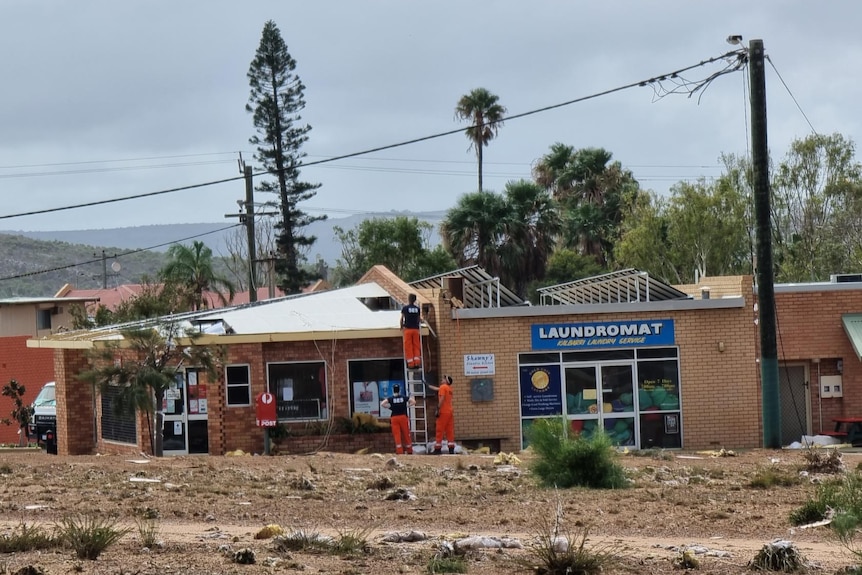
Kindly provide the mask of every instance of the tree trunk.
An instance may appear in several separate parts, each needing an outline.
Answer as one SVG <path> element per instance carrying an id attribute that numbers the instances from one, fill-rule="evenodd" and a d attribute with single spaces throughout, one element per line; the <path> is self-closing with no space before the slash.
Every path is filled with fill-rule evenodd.
<path id="1" fill-rule="evenodd" d="M 483 191 L 483 144 L 480 139 L 477 143 L 478 172 L 478 191 L 481 192 Z"/>
<path id="2" fill-rule="evenodd" d="M 154 413 L 155 417 L 154 442 L 154 456 L 159 457 L 163 457 L 163 443 L 164 413 L 163 409 L 164 397 L 164 393 L 157 393 L 155 397 L 156 404 L 156 408 Z"/>

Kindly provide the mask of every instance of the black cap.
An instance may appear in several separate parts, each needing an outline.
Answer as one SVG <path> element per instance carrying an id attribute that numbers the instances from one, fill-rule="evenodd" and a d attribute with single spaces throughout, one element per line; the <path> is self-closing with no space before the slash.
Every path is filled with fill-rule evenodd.
<path id="1" fill-rule="evenodd" d="M 445 375 L 444 378 L 448 383 L 450 385 L 454 384 L 453 383 L 453 380 L 451 376 Z"/>
<path id="2" fill-rule="evenodd" d="M 396 384 L 395 383 L 392 387 L 393 394 L 394 393 L 400 393 L 400 385 Z"/>

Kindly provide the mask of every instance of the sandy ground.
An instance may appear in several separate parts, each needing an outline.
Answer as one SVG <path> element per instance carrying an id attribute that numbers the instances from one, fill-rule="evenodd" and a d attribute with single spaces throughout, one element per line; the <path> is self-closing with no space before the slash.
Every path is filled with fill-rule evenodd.
<path id="1" fill-rule="evenodd" d="M 754 451 L 729 457 L 673 452 L 650 456 L 627 454 L 619 457 L 633 482 L 631 488 L 617 491 L 557 490 L 541 487 L 530 471 L 531 454 L 518 454 L 521 463 L 496 464 L 493 456 L 473 454 L 451 456 L 367 454 L 357 455 L 322 453 L 300 456 L 181 457 L 157 459 L 107 456 L 63 457 L 7 451 L 0 453 L 0 525 L 7 529 L 39 523 L 49 529 L 64 518 L 85 514 L 115 520 L 132 531 L 95 561 L 79 561 L 69 549 L 0 555 L 0 573 L 16 573 L 29 566 L 48 574 L 76 572 L 116 574 L 311 572 L 341 574 L 426 573 L 428 562 L 442 544 L 473 536 L 496 537 L 524 548 L 482 548 L 467 553 L 468 574 L 531 573 L 520 561 L 533 561 L 530 545 L 547 530 L 557 508 L 562 509 L 563 527 L 576 538 L 588 530 L 586 548 L 608 551 L 618 558 L 605 573 L 680 573 L 673 563 L 682 548 L 697 546 L 700 573 L 728 574 L 750 572 L 747 565 L 763 545 L 777 539 L 791 540 L 812 566 L 811 572 L 833 573 L 858 561 L 838 543 L 828 527 L 793 529 L 787 516 L 813 495 L 821 476 L 804 476 L 796 486 L 753 488 L 750 481 L 767 470 L 798 478 L 805 464 L 801 451 Z M 267 524 L 278 524 L 290 533 L 361 536 L 369 541 L 366 551 L 348 555 L 302 551 L 279 552 L 271 540 L 254 537 Z M 135 517 L 156 517 L 161 545 L 150 550 L 142 547 Z M 245 547 L 255 551 L 255 565 L 233 563 L 232 553 Z M 406 533 L 420 531 L 426 538 L 412 542 L 387 542 L 387 535 Z M 862 455 L 850 452 L 844 455 L 845 472 L 855 472 Z"/>

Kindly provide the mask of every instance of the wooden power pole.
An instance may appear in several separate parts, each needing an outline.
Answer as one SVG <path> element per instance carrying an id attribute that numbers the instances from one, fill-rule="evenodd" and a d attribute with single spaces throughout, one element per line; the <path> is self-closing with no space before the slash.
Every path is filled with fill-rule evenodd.
<path id="1" fill-rule="evenodd" d="M 752 155 L 754 210 L 756 226 L 756 273 L 758 304 L 758 319 L 760 339 L 760 354 L 763 430 L 764 448 L 781 448 L 781 421 L 777 350 L 776 323 L 770 199 L 770 189 L 768 165 L 767 115 L 765 76 L 765 58 L 763 40 L 756 39 L 749 42 L 749 52 Z"/>

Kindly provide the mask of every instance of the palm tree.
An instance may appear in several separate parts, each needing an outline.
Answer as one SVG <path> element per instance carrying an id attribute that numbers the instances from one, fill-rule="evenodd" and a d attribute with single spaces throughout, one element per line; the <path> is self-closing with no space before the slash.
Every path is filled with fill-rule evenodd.
<path id="1" fill-rule="evenodd" d="M 556 203 L 548 192 L 536 183 L 524 180 L 507 182 L 505 193 L 507 212 L 503 220 L 505 239 L 500 249 L 501 269 L 501 277 L 519 296 L 524 297 L 530 282 L 544 278 L 548 259 L 553 251 L 561 228 L 561 219 Z"/>
<path id="2" fill-rule="evenodd" d="M 444 246 L 460 266 L 477 264 L 493 275 L 499 268 L 499 261 L 497 249 L 500 244 L 503 231 L 502 224 L 507 211 L 504 198 L 492 192 L 477 191 L 461 197 L 455 207 L 449 210 L 440 227 Z"/>
<path id="3" fill-rule="evenodd" d="M 551 146 L 551 151 L 540 159 L 533 167 L 533 175 L 536 182 L 552 192 L 554 197 L 559 203 L 564 214 L 564 223 L 562 237 L 564 247 L 576 247 L 581 254 L 592 256 L 603 267 L 607 266 L 625 209 L 639 193 L 639 186 L 630 171 L 624 170 L 619 162 L 612 162 L 612 153 L 601 148 L 586 148 L 578 150 L 560 143 Z"/>
<path id="4" fill-rule="evenodd" d="M 159 274 L 165 282 L 177 288 L 177 291 L 184 295 L 189 308 L 193 310 L 203 309 L 207 307 L 207 302 L 204 297 L 204 291 L 215 291 L 223 305 L 228 305 L 235 295 L 235 288 L 229 280 L 216 274 L 213 264 L 212 250 L 202 242 L 196 240 L 191 247 L 180 244 L 174 244 L 169 248 L 167 253 L 169 260 Z"/>
<path id="5" fill-rule="evenodd" d="M 468 121 L 472 124 L 465 131 L 466 135 L 471 142 L 471 147 L 475 148 L 478 161 L 478 191 L 483 191 L 483 147 L 488 146 L 489 142 L 497 136 L 498 130 L 506 113 L 506 108 L 499 103 L 499 97 L 491 93 L 486 88 L 478 88 L 465 95 L 459 100 L 455 110 L 455 119 Z"/>

